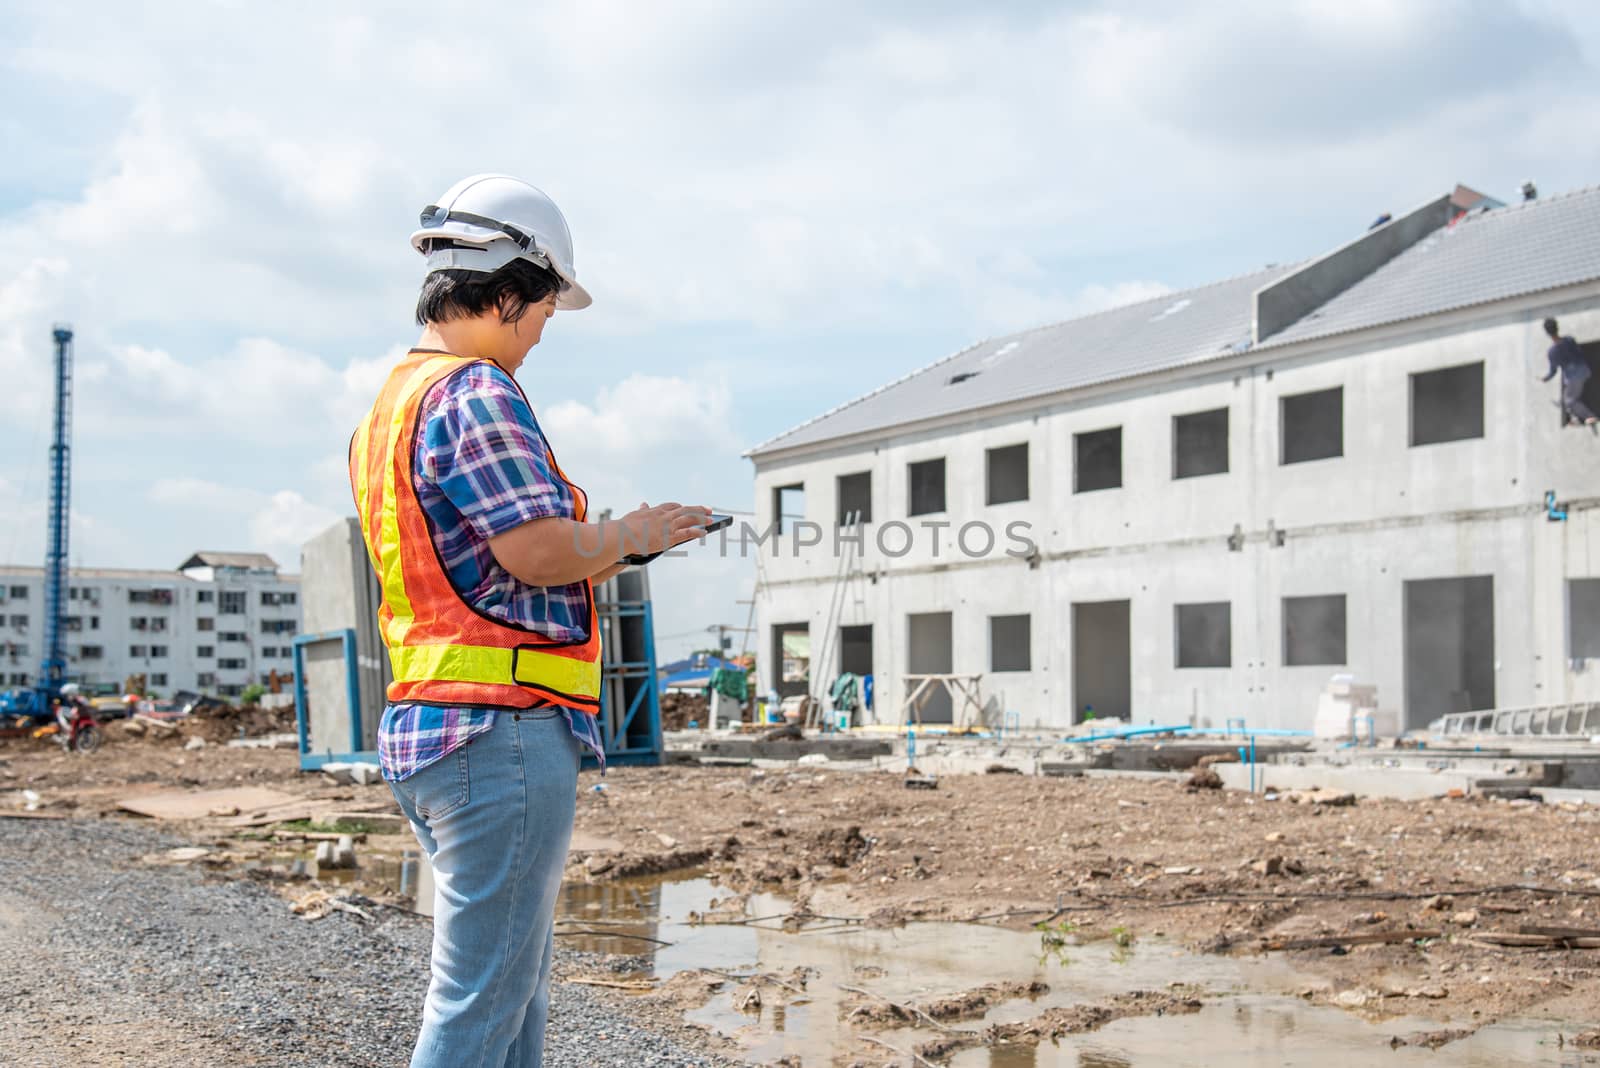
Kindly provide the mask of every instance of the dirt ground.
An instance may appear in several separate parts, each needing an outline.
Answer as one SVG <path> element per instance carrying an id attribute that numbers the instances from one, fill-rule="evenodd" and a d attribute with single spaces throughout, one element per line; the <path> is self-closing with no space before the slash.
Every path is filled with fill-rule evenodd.
<path id="1" fill-rule="evenodd" d="M 1600 950 L 1483 945 L 1494 932 L 1520 933 L 1525 926 L 1600 930 L 1600 865 L 1593 850 L 1600 809 L 1472 799 L 1411 802 L 1361 800 L 1343 805 L 1279 800 L 1215 789 L 1188 790 L 1178 780 L 1058 779 L 1002 775 L 945 777 L 934 790 L 909 789 L 891 774 L 680 768 L 612 771 L 604 794 L 584 793 L 579 803 L 578 828 L 622 842 L 626 854 L 575 855 L 572 863 L 591 879 L 704 861 L 737 891 L 782 889 L 817 912 L 886 925 L 910 919 L 993 922 L 1016 927 L 1067 924 L 1076 938 L 1164 936 L 1208 953 L 1255 953 L 1275 944 L 1322 938 L 1327 944 L 1291 951 L 1299 968 L 1326 980 L 1306 995 L 1348 1008 L 1441 1017 L 1471 1012 L 1483 1023 L 1559 1001 L 1579 1019 L 1600 1019 Z M 681 844 L 663 850 L 662 834 Z"/>
<path id="2" fill-rule="evenodd" d="M 913 920 L 980 922 L 1041 931 L 1041 941 L 1162 938 L 1201 952 L 1241 955 L 1281 952 L 1310 980 L 1299 994 L 1307 1000 L 1370 1016 L 1409 1016 L 1485 1024 L 1507 1017 L 1538 1015 L 1571 1022 L 1600 1021 L 1600 947 L 1600 911 L 1600 862 L 1593 852 L 1600 808 L 1471 798 L 1422 802 L 1377 801 L 1320 794 L 1265 797 L 1186 785 L 1182 779 L 1045 778 L 1000 774 L 942 778 L 934 789 L 910 789 L 899 774 L 830 771 L 825 764 L 783 769 L 668 767 L 583 774 L 569 880 L 596 882 L 702 866 L 730 892 L 729 910 L 754 891 L 777 893 L 796 902 L 796 922 L 814 916 L 881 927 Z M 387 787 L 331 786 L 316 775 L 299 774 L 293 750 L 182 748 L 187 732 L 159 741 L 117 736 L 97 754 L 82 758 L 35 741 L 0 742 L 0 808 L 12 807 L 30 789 L 42 813 L 113 815 L 117 798 L 141 789 L 261 785 L 298 795 L 376 807 Z M 196 824 L 191 834 L 214 844 L 224 836 L 216 828 Z M 269 846 L 246 841 L 241 856 Z"/>

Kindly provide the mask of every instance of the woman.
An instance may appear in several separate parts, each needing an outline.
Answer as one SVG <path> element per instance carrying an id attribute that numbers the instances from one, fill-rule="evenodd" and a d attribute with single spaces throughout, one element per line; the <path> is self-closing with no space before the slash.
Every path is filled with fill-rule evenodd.
<path id="1" fill-rule="evenodd" d="M 591 302 L 574 273 L 570 233 L 559 210 L 545 194 L 514 177 L 486 175 L 464 179 L 426 210 L 411 242 L 428 260 L 416 314 L 423 336 L 395 368 L 351 442 L 351 480 L 369 553 L 383 588 L 380 624 L 395 672 L 378 737 L 383 773 L 434 866 L 436 891 L 431 979 L 412 1068 L 539 1066 L 548 1009 L 554 909 L 572 829 L 578 768 L 585 746 L 603 760 L 599 729 L 600 644 L 592 587 L 622 569 L 626 554 L 657 552 L 701 535 L 708 512 L 675 504 L 644 507 L 616 521 L 588 522 L 586 496 L 559 468 L 514 375 L 558 308 L 581 309 Z"/>

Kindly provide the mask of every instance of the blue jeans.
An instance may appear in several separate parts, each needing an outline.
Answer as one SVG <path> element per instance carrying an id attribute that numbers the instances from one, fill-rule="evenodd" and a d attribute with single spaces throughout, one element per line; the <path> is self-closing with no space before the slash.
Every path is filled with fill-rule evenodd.
<path id="1" fill-rule="evenodd" d="M 529 711 L 500 710 L 493 728 L 391 788 L 434 866 L 435 902 L 431 976 L 421 1028 L 410 1064 L 414 1068 L 533 1068 L 541 1066 L 548 1009 L 555 907 L 572 833 L 581 749 L 560 709 L 546 708 Z"/>

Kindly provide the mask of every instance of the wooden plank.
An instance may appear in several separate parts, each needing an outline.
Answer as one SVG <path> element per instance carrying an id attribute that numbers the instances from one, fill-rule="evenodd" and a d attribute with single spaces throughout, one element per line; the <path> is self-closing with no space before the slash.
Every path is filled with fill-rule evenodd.
<path id="1" fill-rule="evenodd" d="M 1521 925 L 1518 930 L 1520 934 L 1545 936 L 1558 939 L 1600 938 L 1600 928 L 1532 925 Z"/>
<path id="2" fill-rule="evenodd" d="M 285 803 L 247 812 L 220 820 L 221 826 L 246 828 L 266 826 L 275 823 L 305 820 L 318 820 L 331 810 L 332 803 L 297 800 L 292 800 Z"/>
<path id="3" fill-rule="evenodd" d="M 367 835 L 363 832 L 358 832 L 348 835 L 330 832 L 295 831 L 279 829 L 273 831 L 272 835 L 275 840 L 293 841 L 297 840 L 308 841 L 337 841 L 343 838 L 349 838 L 356 842 L 366 842 Z"/>
<path id="4" fill-rule="evenodd" d="M 240 815 L 300 801 L 296 796 L 261 787 L 242 787 L 207 791 L 162 791 L 138 795 L 118 801 L 117 808 L 159 820 L 185 820 L 205 818 L 214 812 L 236 810 Z"/>
<path id="5" fill-rule="evenodd" d="M 1265 949 L 1274 951 L 1325 948 L 1340 946 L 1391 943 L 1440 938 L 1443 932 L 1439 930 L 1407 930 L 1399 931 L 1372 932 L 1335 936 L 1293 939 L 1267 939 L 1264 944 Z"/>
<path id="6" fill-rule="evenodd" d="M 1474 932 L 1470 937 L 1471 942 L 1487 945 L 1521 947 L 1548 947 L 1556 944 L 1557 940 L 1545 935 L 1535 935 L 1506 932 Z"/>
<path id="7" fill-rule="evenodd" d="M 21 810 L 0 810 L 0 818 L 48 820 L 63 820 L 69 818 L 66 814 Z"/>

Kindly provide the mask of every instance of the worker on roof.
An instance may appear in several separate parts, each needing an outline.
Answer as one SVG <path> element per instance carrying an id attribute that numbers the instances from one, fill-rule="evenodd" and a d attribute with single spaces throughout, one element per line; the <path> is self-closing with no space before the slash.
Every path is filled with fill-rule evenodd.
<path id="1" fill-rule="evenodd" d="M 590 522 L 587 497 L 559 466 L 527 399 L 513 377 L 557 310 L 585 308 L 591 297 L 577 281 L 568 224 L 552 200 L 530 184 L 502 175 L 480 175 L 457 182 L 426 210 L 411 242 L 428 264 L 415 312 L 422 338 L 396 365 L 351 442 L 350 474 L 363 534 L 384 593 L 378 620 L 394 673 L 377 740 L 382 771 L 433 865 L 436 885 L 431 979 L 412 1067 L 541 1065 L 549 996 L 554 908 L 572 832 L 578 769 L 585 748 L 603 761 L 600 710 L 601 650 L 593 587 L 622 569 L 624 555 L 657 552 L 700 536 L 708 511 L 675 503 L 642 507 L 618 520 Z"/>
<path id="2" fill-rule="evenodd" d="M 1591 369 L 1581 349 L 1571 336 L 1561 336 L 1556 318 L 1546 318 L 1543 323 L 1544 330 L 1553 342 L 1548 351 L 1549 373 L 1541 380 L 1547 382 L 1560 373 L 1562 381 L 1562 405 L 1567 420 L 1574 424 L 1593 425 L 1600 421 L 1595 414 L 1582 400 L 1583 391 L 1591 375 Z"/>

